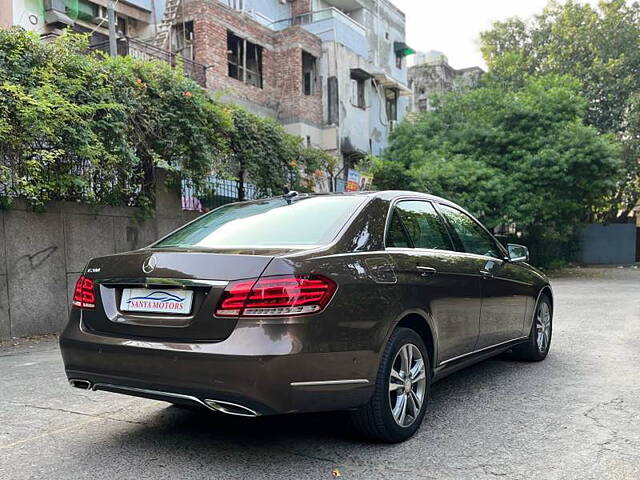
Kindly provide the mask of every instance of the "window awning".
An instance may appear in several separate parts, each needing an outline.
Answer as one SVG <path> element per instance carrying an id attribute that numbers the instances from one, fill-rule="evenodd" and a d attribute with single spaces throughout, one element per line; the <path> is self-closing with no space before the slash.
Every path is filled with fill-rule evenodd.
<path id="1" fill-rule="evenodd" d="M 384 72 L 377 72 L 372 75 L 377 83 L 385 88 L 390 88 L 398 90 L 400 96 L 411 96 L 413 92 L 405 85 L 399 81 L 393 78 Z"/>
<path id="2" fill-rule="evenodd" d="M 365 70 L 361 68 L 353 68 L 350 70 L 351 76 L 351 78 L 358 80 L 367 80 L 374 77 L 373 76 L 373 75 Z"/>
<path id="3" fill-rule="evenodd" d="M 404 42 L 394 42 L 394 50 L 396 55 L 402 57 L 406 57 L 410 55 L 412 55 L 416 53 L 416 51 L 410 47 Z"/>

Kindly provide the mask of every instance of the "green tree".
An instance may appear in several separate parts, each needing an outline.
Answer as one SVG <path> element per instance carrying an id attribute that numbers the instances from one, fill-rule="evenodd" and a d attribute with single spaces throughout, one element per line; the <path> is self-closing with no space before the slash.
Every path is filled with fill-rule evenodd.
<path id="1" fill-rule="evenodd" d="M 570 239 L 577 225 L 587 220 L 590 214 L 601 207 L 616 186 L 620 173 L 620 148 L 612 136 L 599 134 L 595 128 L 584 124 L 587 101 L 579 94 L 579 83 L 570 77 L 550 75 L 526 78 L 520 90 L 506 90 L 495 82 L 462 94 L 452 93 L 438 100 L 434 111 L 423 114 L 414 121 L 402 123 L 392 134 L 390 147 L 376 167 L 376 183 L 385 187 L 410 188 L 449 198 L 460 203 L 479 216 L 490 227 L 515 224 L 526 234 L 538 236 L 542 242 L 561 238 Z"/>
<path id="2" fill-rule="evenodd" d="M 640 152 L 632 130 L 637 109 L 637 97 L 640 89 L 640 3 L 621 0 L 601 1 L 597 8 L 572 0 L 565 3 L 551 1 L 542 13 L 529 22 L 517 18 L 495 23 L 491 29 L 481 35 L 482 51 L 489 67 L 490 82 L 500 82 L 505 88 L 520 89 L 528 77 L 550 73 L 571 75 L 580 81 L 580 92 L 587 101 L 585 121 L 603 133 L 614 133 L 623 143 L 626 174 L 601 216 L 605 219 L 614 219 L 618 210 L 628 211 L 640 198 Z"/>

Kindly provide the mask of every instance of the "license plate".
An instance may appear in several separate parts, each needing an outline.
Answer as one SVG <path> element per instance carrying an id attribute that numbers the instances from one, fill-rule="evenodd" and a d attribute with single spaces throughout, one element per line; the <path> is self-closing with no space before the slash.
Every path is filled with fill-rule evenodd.
<path id="1" fill-rule="evenodd" d="M 188 314 L 191 312 L 191 308 L 193 296 L 193 291 L 187 290 L 160 289 L 124 288 L 120 306 L 120 311 L 157 313 Z"/>

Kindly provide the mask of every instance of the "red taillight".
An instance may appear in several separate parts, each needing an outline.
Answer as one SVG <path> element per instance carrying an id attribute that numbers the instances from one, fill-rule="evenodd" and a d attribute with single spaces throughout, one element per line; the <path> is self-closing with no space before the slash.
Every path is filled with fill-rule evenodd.
<path id="1" fill-rule="evenodd" d="M 75 307 L 87 309 L 95 309 L 94 281 L 81 275 L 76 283 L 73 297 L 72 304 Z"/>
<path id="2" fill-rule="evenodd" d="M 280 316 L 301 315 L 319 312 L 326 306 L 336 290 L 336 282 L 321 276 L 275 276 L 258 279 L 233 282 L 228 285 L 223 294 L 215 313 L 218 316 Z"/>

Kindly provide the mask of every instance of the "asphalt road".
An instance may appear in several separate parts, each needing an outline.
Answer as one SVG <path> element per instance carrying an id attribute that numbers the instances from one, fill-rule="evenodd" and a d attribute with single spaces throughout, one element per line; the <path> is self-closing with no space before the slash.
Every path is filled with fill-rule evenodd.
<path id="1" fill-rule="evenodd" d="M 240 419 L 180 409 L 163 403 L 101 392 L 83 392 L 67 386 L 55 339 L 4 347 L 0 352 L 0 478 L 14 480 L 31 478 L 152 479 L 192 478 L 223 479 L 275 479 L 332 478 L 332 471 L 338 468 L 343 478 L 364 479 L 428 478 L 437 479 L 493 478 L 580 479 L 640 479 L 640 269 L 630 270 L 587 271 L 587 279 L 582 275 L 554 280 L 556 303 L 552 349 L 546 361 L 539 364 L 518 363 L 505 356 L 482 363 L 435 384 L 425 422 L 415 438 L 395 446 L 361 443 L 353 436 L 342 415 L 332 414 Z"/>

